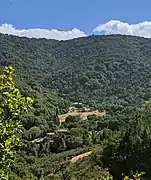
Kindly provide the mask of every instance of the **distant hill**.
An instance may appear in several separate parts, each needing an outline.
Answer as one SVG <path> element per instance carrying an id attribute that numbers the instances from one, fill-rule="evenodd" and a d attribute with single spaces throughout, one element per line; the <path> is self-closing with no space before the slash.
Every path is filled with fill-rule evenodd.
<path id="1" fill-rule="evenodd" d="M 67 97 L 74 101 L 81 101 L 89 104 L 93 106 L 106 104 L 106 103 L 119 105 L 119 110 L 123 106 L 140 104 L 142 101 L 147 100 L 151 97 L 151 39 L 148 39 L 137 37 L 117 35 L 103 36 L 93 36 L 64 41 L 49 40 L 43 39 L 34 39 L 22 38 L 0 34 L 0 66 L 12 65 L 16 68 L 18 84 L 23 87 L 23 83 L 32 86 L 37 85 L 50 91 L 55 91 L 63 97 Z"/>
<path id="2" fill-rule="evenodd" d="M 137 37 L 117 35 L 103 36 L 93 36 L 65 41 L 61 41 L 41 39 L 34 39 L 22 38 L 0 34 L 0 67 L 11 65 L 15 67 L 17 85 L 21 90 L 22 94 L 30 96 L 34 98 L 34 102 L 32 112 L 25 116 L 22 120 L 24 126 L 22 135 L 24 144 L 18 152 L 17 162 L 14 165 L 10 180 L 23 179 L 49 179 L 52 177 L 54 179 L 100 179 L 110 177 L 108 170 L 104 169 L 105 162 L 100 159 L 106 149 L 113 151 L 114 156 L 106 151 L 107 155 L 102 156 L 108 159 L 113 158 L 115 162 L 119 160 L 119 170 L 122 167 L 124 171 L 118 172 L 118 175 L 128 170 L 136 169 L 136 165 L 143 164 L 143 168 L 140 166 L 150 177 L 150 149 L 150 137 L 146 124 L 150 118 L 150 108 L 149 114 L 142 114 L 143 119 L 139 119 L 138 128 L 136 123 L 135 114 L 138 107 L 151 98 L 151 39 Z M 84 105 L 100 112 L 105 111 L 105 116 L 89 116 L 85 122 L 78 119 L 69 117 L 66 121 L 63 116 L 63 123 L 59 123 L 58 115 L 63 115 L 67 115 L 70 105 L 75 102 Z M 128 131 L 129 138 L 126 137 L 125 146 L 118 143 L 123 138 L 123 131 Z M 129 153 L 127 158 L 131 157 L 132 152 L 132 162 L 125 158 L 125 150 Z M 134 123 L 132 127 L 132 135 L 127 127 L 132 122 Z M 135 162 L 136 154 L 140 154 L 141 161 Z M 79 161 L 75 163 L 69 163 L 75 156 Z M 52 136 L 50 135 L 55 134 L 53 142 L 47 135 Z M 123 160 L 118 158 L 124 153 Z M 93 151 L 92 155 L 84 154 Z M 71 133 L 62 133 L 64 130 Z M 136 148 L 139 143 L 140 149 Z M 119 145 L 119 151 L 116 150 Z M 142 140 L 145 136 L 145 141 Z M 122 148 L 128 146 L 129 148 Z"/>

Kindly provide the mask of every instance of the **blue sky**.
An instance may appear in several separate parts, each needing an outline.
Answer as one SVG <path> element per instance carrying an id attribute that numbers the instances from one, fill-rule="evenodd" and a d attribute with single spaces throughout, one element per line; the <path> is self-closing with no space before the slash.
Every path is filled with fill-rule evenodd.
<path id="1" fill-rule="evenodd" d="M 151 0 L 0 0 L 0 24 L 9 24 L 13 25 L 17 29 L 34 29 L 38 28 L 45 29 L 52 29 L 68 31 L 75 28 L 85 32 L 86 35 L 91 34 L 96 27 L 112 20 L 118 20 L 121 22 L 126 22 L 130 24 L 137 24 L 146 21 L 151 22 L 151 13 L 150 9 L 151 5 Z"/>

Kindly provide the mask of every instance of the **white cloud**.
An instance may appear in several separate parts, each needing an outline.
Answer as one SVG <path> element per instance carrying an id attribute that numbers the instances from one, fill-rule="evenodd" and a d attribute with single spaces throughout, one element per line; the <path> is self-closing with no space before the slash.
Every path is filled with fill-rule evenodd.
<path id="1" fill-rule="evenodd" d="M 33 29 L 18 29 L 13 26 L 14 25 L 7 24 L 4 24 L 0 25 L 0 33 L 18 36 L 20 37 L 37 38 L 55 39 L 58 40 L 66 40 L 80 37 L 84 37 L 87 36 L 84 32 L 80 30 L 75 28 L 71 30 L 66 31 L 62 31 L 54 29 L 49 30 L 47 29 L 39 29 L 41 28 Z M 139 22 L 141 23 L 133 24 L 129 24 L 125 22 L 122 22 L 118 20 L 113 20 L 109 21 L 107 23 L 98 25 L 93 31 L 94 33 L 109 34 L 119 34 L 128 35 L 139 36 L 149 38 L 151 38 L 151 21 Z"/>
<path id="2" fill-rule="evenodd" d="M 94 32 L 103 33 L 107 35 L 108 34 L 119 34 L 128 35 L 139 36 L 149 38 L 151 38 L 151 21 L 147 21 L 136 24 L 130 24 L 116 20 L 112 20 L 104 24 L 99 25 L 92 31 Z"/>
<path id="3" fill-rule="evenodd" d="M 82 31 L 78 29 L 75 28 L 71 30 L 67 31 L 61 31 L 54 29 L 49 30 L 45 29 L 16 29 L 13 25 L 7 24 L 3 24 L 1 25 L 0 26 L 0 33 L 18 36 L 20 37 L 37 38 L 55 39 L 58 40 L 65 40 L 81 37 L 83 37 L 87 35 Z"/>

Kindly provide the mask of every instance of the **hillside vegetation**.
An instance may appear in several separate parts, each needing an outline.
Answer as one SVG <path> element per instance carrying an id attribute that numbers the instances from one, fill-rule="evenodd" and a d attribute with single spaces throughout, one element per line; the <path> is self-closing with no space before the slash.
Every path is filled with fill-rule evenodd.
<path id="1" fill-rule="evenodd" d="M 109 101 L 113 101 L 112 96 L 115 102 L 118 98 L 126 100 L 122 103 L 134 104 L 142 99 L 148 99 L 150 96 L 149 92 L 150 84 L 150 68 L 151 64 L 150 57 L 151 40 L 143 38 L 117 35 L 107 36 L 93 36 L 85 38 L 80 38 L 67 41 L 60 41 L 40 39 L 41 40 L 14 37 L 0 34 L 0 46 L 1 50 L 0 55 L 0 62 L 1 66 L 9 65 L 13 65 L 16 69 L 20 83 L 25 82 L 30 85 L 38 84 L 50 90 L 56 90 L 63 96 L 76 100 L 85 100 L 85 104 L 87 102 L 94 104 Z"/>
<path id="2" fill-rule="evenodd" d="M 151 177 L 149 167 L 151 164 L 150 154 L 151 140 L 150 118 L 151 78 L 151 39 L 137 37 L 117 35 L 103 36 L 93 36 L 65 41 L 61 41 L 41 39 L 34 39 L 22 38 L 0 34 L 0 63 L 1 69 L 5 66 L 12 65 L 16 71 L 16 82 L 18 87 L 23 95 L 34 98 L 33 111 L 22 118 L 22 122 L 24 127 L 22 137 L 24 142 L 24 146 L 18 149 L 18 157 L 11 172 L 11 179 L 70 179 L 85 179 L 112 178 L 112 176 L 118 180 L 124 172 L 127 176 L 132 170 L 146 171 L 146 178 Z M 86 121 L 81 121 L 81 116 L 73 116 L 69 114 L 61 125 L 58 118 L 63 115 L 68 113 L 70 106 L 74 102 L 81 102 L 92 108 L 101 112 L 106 111 L 105 116 L 99 116 L 91 114 L 88 116 Z M 88 152 L 92 152 L 86 159 L 79 161 L 74 164 L 70 164 L 70 160 L 74 157 Z"/>

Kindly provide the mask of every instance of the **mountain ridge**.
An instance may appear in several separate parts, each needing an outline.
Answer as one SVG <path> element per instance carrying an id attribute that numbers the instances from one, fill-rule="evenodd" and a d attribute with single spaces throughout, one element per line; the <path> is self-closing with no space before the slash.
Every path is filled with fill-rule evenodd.
<path id="1" fill-rule="evenodd" d="M 71 40 L 63 41 L 40 39 L 31 39 L 9 35 L 9 36 L 0 34 L 0 46 L 1 50 L 0 55 L 0 66 L 10 65 L 15 66 L 17 72 L 21 78 L 21 80 L 31 85 L 30 78 L 49 90 L 59 91 L 61 95 L 69 97 L 74 97 L 80 96 L 77 98 L 81 101 L 80 94 L 90 94 L 84 99 L 86 100 L 91 95 L 91 91 L 100 87 L 110 86 L 114 80 L 114 84 L 119 83 L 117 76 L 127 77 L 126 81 L 131 76 L 130 68 L 133 76 L 132 79 L 136 80 L 134 74 L 144 67 L 150 68 L 150 57 L 151 39 L 147 39 L 142 37 L 117 35 L 97 36 L 99 35 L 94 36 L 84 37 Z M 105 91 L 103 94 L 97 94 L 100 96 L 104 96 Z M 100 71 L 102 75 L 98 75 Z M 112 71 L 114 71 L 114 76 L 112 72 Z M 80 76 L 84 76 L 81 79 Z"/>
<path id="2" fill-rule="evenodd" d="M 85 179 L 100 179 L 110 177 L 109 170 L 114 177 L 120 177 L 123 172 L 129 174 L 132 169 L 136 168 L 140 161 L 145 163 L 139 166 L 150 176 L 150 162 L 150 151 L 147 147 L 151 147 L 150 142 L 150 132 L 146 127 L 150 126 L 149 121 L 150 115 L 143 104 L 151 99 L 151 39 L 147 39 L 138 37 L 117 35 L 103 36 L 93 36 L 65 41 L 57 41 L 53 40 L 20 38 L 12 36 L 8 36 L 0 34 L 0 68 L 10 65 L 15 67 L 16 73 L 15 77 L 17 85 L 21 90 L 21 93 L 26 96 L 31 96 L 34 100 L 33 111 L 21 119 L 23 123 L 23 137 L 24 145 L 18 152 L 17 160 L 14 165 L 10 180 L 31 178 L 60 179 L 68 178 L 81 179 L 82 176 Z M 70 107 L 71 102 L 78 102 L 91 109 L 102 111 L 106 112 L 105 116 L 88 116 L 85 121 L 81 121 L 80 117 L 69 116 L 61 125 L 58 121 L 59 115 L 67 113 Z M 90 151 L 93 151 L 92 155 L 74 164 L 68 162 L 73 157 Z M 137 119 L 136 113 L 140 107 L 144 107 L 141 110 L 143 119 Z M 70 133 L 65 134 L 55 133 L 59 129 L 65 130 Z M 54 135 L 53 140 L 46 136 L 49 134 Z M 139 152 L 142 153 L 139 158 L 134 156 Z M 118 172 L 116 169 L 118 162 L 122 163 L 118 165 Z M 109 165 L 113 162 L 113 169 Z M 125 138 L 123 131 L 127 133 Z M 134 120 L 139 120 L 137 124 Z M 135 148 L 139 144 L 139 149 Z M 125 153 L 129 155 L 125 158 Z M 146 138 L 144 140 L 144 133 Z"/>

